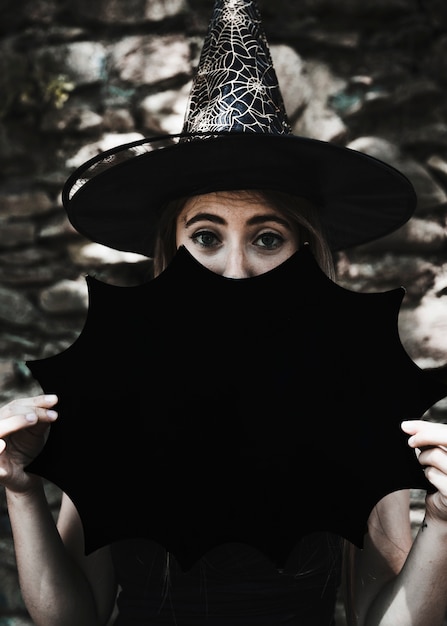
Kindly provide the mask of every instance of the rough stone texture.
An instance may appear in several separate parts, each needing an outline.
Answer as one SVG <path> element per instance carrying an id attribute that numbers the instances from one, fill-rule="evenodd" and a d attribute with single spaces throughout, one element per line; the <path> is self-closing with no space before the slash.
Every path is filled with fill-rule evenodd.
<path id="1" fill-rule="evenodd" d="M 58 2 L 50 0 L 2 1 L 0 31 L 0 318 L 0 401 L 40 391 L 25 366 L 25 360 L 52 355 L 71 344 L 82 328 L 86 310 L 85 273 L 115 284 L 135 284 L 147 278 L 151 262 L 139 256 L 113 252 L 84 240 L 68 223 L 59 199 L 64 180 L 75 167 L 101 150 L 154 133 L 180 131 L 187 97 L 212 8 L 212 0 L 115 0 Z M 444 0 L 300 0 L 259 0 L 263 21 L 294 132 L 362 150 L 397 166 L 412 180 L 419 197 L 416 215 L 407 225 L 382 240 L 339 254 L 338 262 L 341 284 L 357 291 L 381 291 L 404 285 L 407 291 L 398 322 L 402 340 L 411 357 L 421 366 L 439 366 L 447 361 L 447 261 L 446 256 L 447 176 L 447 17 Z M 31 626 L 19 592 L 4 494 L 0 492 L 0 626 Z M 415 531 L 423 515 L 423 494 L 414 493 L 411 514 Z M 430 419 L 447 421 L 447 402 L 441 401 L 426 415 Z M 48 490 L 56 513 L 59 494 L 50 484 Z M 339 626 L 344 626 L 342 606 L 338 606 Z"/>

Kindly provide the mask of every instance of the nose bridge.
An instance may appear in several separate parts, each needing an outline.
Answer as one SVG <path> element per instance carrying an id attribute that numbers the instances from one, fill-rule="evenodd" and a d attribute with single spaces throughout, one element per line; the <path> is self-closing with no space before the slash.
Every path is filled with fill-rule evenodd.
<path id="1" fill-rule="evenodd" d="M 244 278 L 250 275 L 249 263 L 245 249 L 241 241 L 239 240 L 233 240 L 228 248 L 226 259 L 225 270 L 224 275 L 229 278 Z"/>

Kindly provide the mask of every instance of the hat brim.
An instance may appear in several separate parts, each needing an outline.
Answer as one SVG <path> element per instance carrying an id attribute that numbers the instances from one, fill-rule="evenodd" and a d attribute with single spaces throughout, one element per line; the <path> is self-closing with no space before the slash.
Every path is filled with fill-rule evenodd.
<path id="1" fill-rule="evenodd" d="M 319 208 L 321 221 L 332 251 L 351 248 L 386 235 L 403 225 L 413 215 L 417 200 L 413 186 L 403 174 L 384 162 L 363 153 L 323 141 L 293 135 L 223 132 L 186 136 L 182 134 L 142 140 L 113 149 L 94 157 L 71 175 L 64 186 L 63 203 L 70 221 L 76 230 L 87 238 L 115 249 L 152 256 L 159 219 L 167 202 L 175 198 L 217 191 L 244 189 L 272 189 L 307 198 Z"/>

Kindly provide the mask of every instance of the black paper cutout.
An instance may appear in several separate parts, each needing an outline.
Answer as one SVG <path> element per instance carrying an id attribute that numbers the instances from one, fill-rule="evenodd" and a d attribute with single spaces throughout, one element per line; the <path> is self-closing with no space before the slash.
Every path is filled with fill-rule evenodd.
<path id="1" fill-rule="evenodd" d="M 382 293 L 356 293 L 333 283 L 319 268 L 307 245 L 280 266 L 255 278 L 235 280 L 216 275 L 199 264 L 183 247 L 160 277 L 135 287 L 113 287 L 88 276 L 89 308 L 85 325 L 78 339 L 62 354 L 26 363 L 46 393 L 58 393 L 60 418 L 52 425 L 46 447 L 27 469 L 58 485 L 74 501 L 83 522 L 86 553 L 123 538 L 143 537 L 157 541 L 174 555 L 183 569 L 188 570 L 208 550 L 227 541 L 245 542 L 259 549 L 280 568 L 298 541 L 307 533 L 320 530 L 334 531 L 361 547 L 368 517 L 374 505 L 387 494 L 407 487 L 433 490 L 399 426 L 402 419 L 418 419 L 436 402 L 447 395 L 447 386 L 417 366 L 402 346 L 398 332 L 398 316 L 405 290 L 400 288 Z"/>

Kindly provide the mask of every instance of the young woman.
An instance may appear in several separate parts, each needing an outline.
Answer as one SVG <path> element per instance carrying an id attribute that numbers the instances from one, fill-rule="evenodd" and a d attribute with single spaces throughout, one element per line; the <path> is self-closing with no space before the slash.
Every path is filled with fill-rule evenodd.
<path id="1" fill-rule="evenodd" d="M 403 175 L 386 164 L 350 149 L 292 135 L 255 0 L 216 0 L 180 136 L 150 138 L 106 151 L 75 171 L 64 186 L 63 203 L 72 224 L 85 237 L 113 248 L 136 252 L 154 258 L 155 275 L 163 272 L 181 245 L 206 268 L 231 280 L 250 279 L 283 264 L 306 243 L 323 270 L 333 278 L 332 253 L 384 236 L 407 222 L 416 207 L 414 188 Z M 334 626 L 334 605 L 341 578 L 351 626 L 442 626 L 447 607 L 447 425 L 418 420 L 401 425 L 435 489 L 426 496 L 426 517 L 414 541 L 410 527 L 408 490 L 394 491 L 378 502 L 370 514 L 362 550 L 328 532 L 313 532 L 298 542 L 285 567 L 279 570 L 258 550 L 243 543 L 224 543 L 207 552 L 188 572 L 181 571 L 175 558 L 156 542 L 130 538 L 107 545 L 85 556 L 83 526 L 72 501 L 64 494 L 57 523 L 53 520 L 39 476 L 23 470 L 43 447 L 49 429 L 56 418 L 57 397 L 50 395 L 15 400 L 0 409 L 0 481 L 6 491 L 23 598 L 36 626 L 104 626 L 111 617 L 119 588 L 117 626 Z M 308 469 L 324 503 L 329 489 L 344 490 L 344 484 L 333 485 L 316 460 Z M 202 349 L 211 366 L 222 358 L 217 337 L 200 337 L 191 349 Z M 131 395 L 125 415 L 114 415 L 113 428 L 132 429 L 134 417 Z M 247 367 L 255 361 L 259 370 L 259 354 L 246 350 Z M 304 516 L 307 496 L 295 485 Z M 123 459 L 117 449 L 117 472 Z M 349 457 L 350 446 L 338 452 Z M 83 446 L 78 451 L 82 468 Z M 352 460 L 352 473 L 359 471 Z M 276 358 L 270 352 L 262 358 Z"/>
<path id="2" fill-rule="evenodd" d="M 371 511 L 363 550 L 355 547 L 328 533 L 315 533 L 305 538 L 293 553 L 284 571 L 278 571 L 259 551 L 241 544 L 227 544 L 208 552 L 190 572 L 181 572 L 173 558 L 157 543 L 127 539 L 84 556 L 83 528 L 77 511 L 65 494 L 56 524 L 45 499 L 42 479 L 23 470 L 42 448 L 49 428 L 57 417 L 54 407 L 58 398 L 50 395 L 15 400 L 0 409 L 0 483 L 5 486 L 23 598 L 36 626 L 102 626 L 108 623 L 114 607 L 119 584 L 121 591 L 116 626 L 203 625 L 333 626 L 334 605 L 343 568 L 343 587 L 350 626 L 442 626 L 447 607 L 447 425 L 419 421 L 403 422 L 402 427 L 436 491 L 426 497 L 426 516 L 414 541 L 411 534 L 408 491 L 397 491 L 383 498 Z M 156 246 L 155 268 L 161 272 L 179 246 L 185 246 L 198 261 L 212 271 L 234 280 L 260 275 L 281 264 L 307 242 L 324 271 L 332 275 L 331 255 L 317 222 L 317 216 L 309 202 L 278 193 L 255 191 L 224 191 L 197 195 L 174 203 L 166 210 Z M 129 428 L 133 400 L 129 397 L 129 415 L 122 415 L 122 428 Z M 320 488 L 323 499 L 330 477 L 322 475 Z M 79 464 L 83 463 L 83 451 L 79 448 Z M 209 361 L 220 356 L 211 352 Z M 318 475 L 318 467 L 308 469 Z"/>

